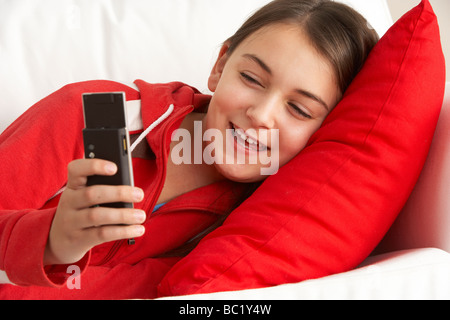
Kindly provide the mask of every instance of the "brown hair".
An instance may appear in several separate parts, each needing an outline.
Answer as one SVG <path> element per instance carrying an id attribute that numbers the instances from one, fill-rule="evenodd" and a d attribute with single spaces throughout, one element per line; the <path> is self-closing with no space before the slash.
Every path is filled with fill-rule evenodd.
<path id="1" fill-rule="evenodd" d="M 379 39 L 378 34 L 369 25 L 366 19 L 351 7 L 341 3 L 329 0 L 275 0 L 260 9 L 243 24 L 232 37 L 227 40 L 229 47 L 227 52 L 230 56 L 239 44 L 256 31 L 266 26 L 277 23 L 283 23 L 296 24 L 306 33 L 316 50 L 329 61 L 333 68 L 335 73 L 337 84 L 342 94 L 362 67 L 368 55 Z"/>

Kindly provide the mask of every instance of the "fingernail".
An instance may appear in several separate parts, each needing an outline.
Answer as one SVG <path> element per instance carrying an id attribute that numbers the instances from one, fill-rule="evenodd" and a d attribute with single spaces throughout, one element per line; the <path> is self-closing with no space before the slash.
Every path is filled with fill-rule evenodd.
<path id="1" fill-rule="evenodd" d="M 146 213 L 144 211 L 140 210 L 136 210 L 134 214 L 136 219 L 138 223 L 141 223 L 145 221 L 146 217 Z"/>
<path id="2" fill-rule="evenodd" d="M 113 174 L 115 173 L 117 169 L 116 165 L 112 163 L 109 163 L 105 165 L 105 169 L 108 174 Z"/>
<path id="3" fill-rule="evenodd" d="M 144 194 L 142 190 L 140 189 L 134 189 L 133 192 L 133 196 L 135 200 L 135 201 L 139 201 L 143 200 L 144 196 Z"/>
<path id="4" fill-rule="evenodd" d="M 134 229 L 136 238 L 137 237 L 142 236 L 145 232 L 145 227 L 143 226 L 135 226 Z"/>

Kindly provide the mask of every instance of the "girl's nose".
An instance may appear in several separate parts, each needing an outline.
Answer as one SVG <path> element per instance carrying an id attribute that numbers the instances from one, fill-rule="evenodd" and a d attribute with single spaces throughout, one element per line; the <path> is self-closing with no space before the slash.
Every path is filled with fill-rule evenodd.
<path id="1" fill-rule="evenodd" d="M 252 106 L 247 109 L 246 113 L 252 123 L 252 126 L 255 128 L 274 129 L 275 128 L 277 113 L 280 111 L 276 109 L 278 104 L 274 101 L 276 99 L 271 99 L 265 101 L 261 103 L 256 103 Z"/>

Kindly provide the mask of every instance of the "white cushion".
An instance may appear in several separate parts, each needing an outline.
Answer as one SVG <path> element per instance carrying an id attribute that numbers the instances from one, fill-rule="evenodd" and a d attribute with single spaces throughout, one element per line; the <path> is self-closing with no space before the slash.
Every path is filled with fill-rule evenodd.
<path id="1" fill-rule="evenodd" d="M 264 300 L 268 299 L 275 300 L 357 300 L 400 299 L 404 300 L 439 299 L 450 299 L 450 254 L 442 250 L 427 248 L 392 253 L 371 257 L 361 267 L 351 271 L 313 280 L 309 280 L 298 283 L 288 284 L 267 288 L 238 291 L 165 298 L 172 300 L 179 299 L 200 300 Z"/>

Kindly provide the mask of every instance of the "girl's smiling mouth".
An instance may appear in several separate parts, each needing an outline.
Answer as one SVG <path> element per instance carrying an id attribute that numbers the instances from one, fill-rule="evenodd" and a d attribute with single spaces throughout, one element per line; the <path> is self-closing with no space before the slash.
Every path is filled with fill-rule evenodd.
<path id="1" fill-rule="evenodd" d="M 234 139 L 237 144 L 238 145 L 246 149 L 246 150 L 259 152 L 269 150 L 268 146 L 259 141 L 255 136 L 251 136 L 247 134 L 249 131 L 248 129 L 246 134 L 246 132 L 241 128 L 230 122 L 230 126 L 232 130 L 232 135 Z M 253 130 L 255 134 L 256 134 L 256 130 Z"/>

